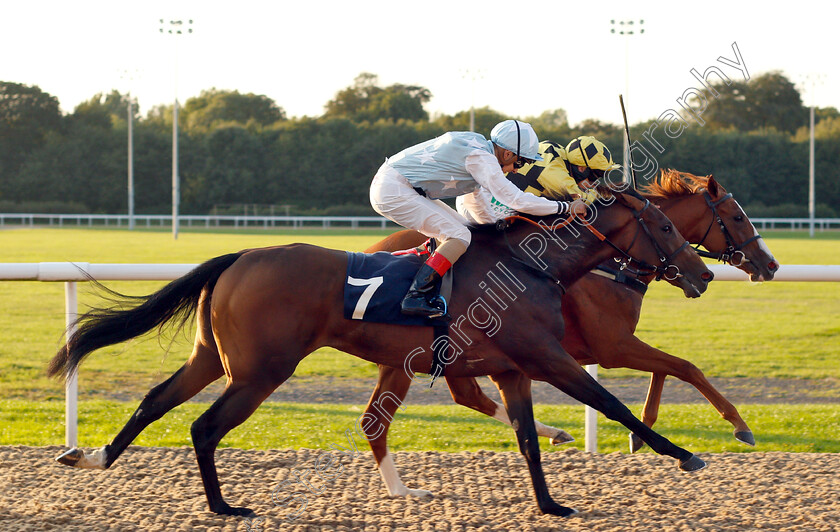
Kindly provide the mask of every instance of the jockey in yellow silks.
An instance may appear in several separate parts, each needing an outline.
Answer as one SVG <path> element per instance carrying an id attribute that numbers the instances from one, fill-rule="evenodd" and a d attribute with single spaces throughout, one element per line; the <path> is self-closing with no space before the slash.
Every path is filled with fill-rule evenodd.
<path id="1" fill-rule="evenodd" d="M 507 173 L 506 177 L 519 189 L 526 192 L 551 199 L 558 199 L 570 196 L 580 198 L 589 206 L 599 197 L 594 187 L 596 181 L 611 170 L 621 167 L 614 163 L 609 150 L 604 144 L 591 136 L 580 136 L 569 143 L 565 148 L 555 142 L 547 141 L 540 142 L 538 152 L 542 159 L 525 165 L 516 171 Z M 492 223 L 499 219 L 516 214 L 516 211 L 501 203 L 485 189 L 471 195 L 462 196 L 457 199 L 458 212 L 474 223 Z"/>

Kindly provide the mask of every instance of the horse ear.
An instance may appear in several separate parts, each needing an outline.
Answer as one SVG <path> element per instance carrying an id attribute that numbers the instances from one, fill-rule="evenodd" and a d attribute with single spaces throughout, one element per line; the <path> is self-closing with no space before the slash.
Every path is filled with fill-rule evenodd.
<path id="1" fill-rule="evenodd" d="M 614 195 L 617 201 L 624 206 L 632 210 L 637 210 L 639 206 L 634 203 L 635 199 L 632 195 L 630 195 L 623 193 L 615 193 Z"/>
<path id="2" fill-rule="evenodd" d="M 719 186 L 717 182 L 712 175 L 710 175 L 707 184 L 706 188 L 709 193 L 713 198 L 719 196 Z"/>
<path id="3" fill-rule="evenodd" d="M 618 192 L 614 192 L 613 195 L 617 202 L 622 205 L 626 207 L 629 207 L 628 201 L 623 193 Z"/>

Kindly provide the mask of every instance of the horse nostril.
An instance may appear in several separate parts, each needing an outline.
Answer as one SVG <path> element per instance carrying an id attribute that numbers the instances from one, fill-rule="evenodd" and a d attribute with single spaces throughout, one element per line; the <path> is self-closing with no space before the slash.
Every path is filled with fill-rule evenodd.
<path id="1" fill-rule="evenodd" d="M 777 270 L 778 270 L 779 266 L 775 261 L 772 261 L 768 263 L 768 267 L 767 265 L 769 271 L 774 272 Z"/>
<path id="2" fill-rule="evenodd" d="M 712 273 L 711 271 L 707 271 L 702 274 L 701 275 L 701 279 L 707 283 L 712 281 L 714 277 L 713 271 Z"/>

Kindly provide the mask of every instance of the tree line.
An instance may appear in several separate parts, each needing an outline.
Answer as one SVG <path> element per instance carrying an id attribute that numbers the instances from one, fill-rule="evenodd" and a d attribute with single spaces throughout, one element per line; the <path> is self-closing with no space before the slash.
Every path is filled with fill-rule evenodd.
<path id="1" fill-rule="evenodd" d="M 368 200 L 369 181 L 387 156 L 450 130 L 469 130 L 470 110 L 431 118 L 423 108 L 432 96 L 427 88 L 399 84 L 381 87 L 375 74 L 363 73 L 325 105 L 323 116 L 288 118 L 280 105 L 265 96 L 212 89 L 186 101 L 179 112 L 179 170 L 182 214 L 207 214 L 231 205 L 283 205 L 292 214 L 372 215 Z M 651 120 L 631 126 L 631 136 L 661 168 L 672 168 L 700 175 L 714 174 L 753 216 L 803 216 L 807 214 L 808 180 L 808 112 L 793 84 L 779 72 L 770 72 L 747 81 L 715 85 L 721 96 L 708 104 L 701 125 L 686 115 L 679 135 L 664 135 L 665 124 Z M 0 82 L 0 212 L 126 213 L 127 209 L 127 145 L 129 97 L 116 91 L 96 95 L 64 116 L 57 99 L 39 88 L 11 82 Z M 172 106 L 156 106 L 142 116 L 136 104 L 132 107 L 135 213 L 171 213 Z M 840 181 L 835 170 L 840 164 L 840 114 L 834 107 L 817 109 L 816 142 L 817 216 L 840 217 Z M 564 144 L 580 134 L 594 135 L 607 144 L 620 160 L 624 128 L 590 119 L 570 127 L 563 109 L 553 109 L 534 117 L 519 117 L 532 123 L 541 138 Z M 488 107 L 474 110 L 475 130 L 487 136 L 494 124 L 508 117 Z"/>

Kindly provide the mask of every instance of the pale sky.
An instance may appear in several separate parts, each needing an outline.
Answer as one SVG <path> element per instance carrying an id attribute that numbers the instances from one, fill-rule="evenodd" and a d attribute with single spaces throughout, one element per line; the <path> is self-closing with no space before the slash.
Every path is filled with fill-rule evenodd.
<path id="1" fill-rule="evenodd" d="M 833 57 L 840 48 L 836 21 L 826 9 L 833 3 L 807 0 L 784 4 L 708 0 L 704 2 L 628 1 L 458 1 L 273 1 L 239 0 L 233 2 L 176 0 L 132 2 L 87 0 L 41 1 L 0 0 L 0 80 L 35 85 L 58 98 L 64 113 L 99 92 L 130 91 L 138 98 L 143 115 L 154 105 L 171 103 L 176 94 L 181 102 L 211 87 L 269 96 L 292 117 L 321 115 L 325 103 L 363 71 L 378 74 L 382 87 L 395 83 L 421 85 L 433 93 L 427 112 L 450 114 L 485 105 L 510 116 L 523 118 L 556 108 L 566 109 L 572 125 L 588 117 L 619 124 L 622 119 L 617 95 L 624 93 L 630 124 L 656 117 L 673 108 L 686 89 L 702 87 L 689 71 L 705 72 L 714 65 L 735 81 L 744 79 L 744 73 L 717 60 L 720 56 L 735 62 L 734 42 L 750 77 L 776 69 L 798 84 L 810 76 L 818 80 L 813 95 L 815 105 L 840 107 L 840 61 Z M 193 19 L 193 34 L 177 37 L 160 34 L 160 19 Z M 625 38 L 611 33 L 611 20 L 644 20 L 644 33 Z M 625 77 L 625 57 L 629 57 L 629 76 Z M 808 104 L 813 100 L 810 91 L 803 93 Z"/>

